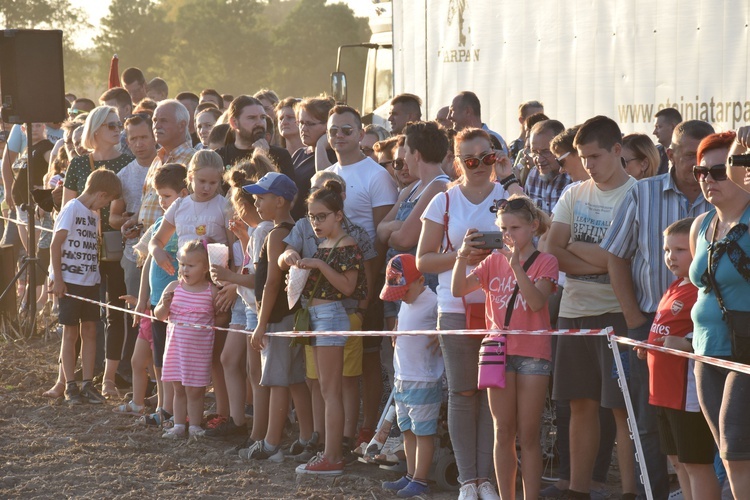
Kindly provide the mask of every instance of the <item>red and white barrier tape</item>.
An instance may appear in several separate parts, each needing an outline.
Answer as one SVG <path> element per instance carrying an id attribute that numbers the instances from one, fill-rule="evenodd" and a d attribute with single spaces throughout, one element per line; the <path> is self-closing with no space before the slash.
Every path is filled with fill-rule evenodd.
<path id="1" fill-rule="evenodd" d="M 28 223 L 15 219 L 8 218 L 0 215 L 0 219 L 8 221 L 18 225 L 28 226 Z M 55 231 L 54 230 L 36 225 L 35 228 L 40 231 L 46 231 L 51 233 Z"/>
<path id="2" fill-rule="evenodd" d="M 351 336 L 437 335 L 469 335 L 474 336 L 501 333 L 510 335 L 557 336 L 608 336 L 613 340 L 620 343 L 679 356 L 692 359 L 723 368 L 729 369 L 750 375 L 750 365 L 730 361 L 667 348 L 653 345 L 614 335 L 611 326 L 603 329 L 579 329 L 530 331 L 508 330 L 457 330 L 445 331 L 431 330 L 387 331 L 352 331 L 342 332 L 330 331 L 296 332 L 292 331 L 282 332 L 267 332 L 266 335 L 283 337 L 334 336 L 342 335 Z M 67 296 L 103 307 L 149 319 L 156 320 L 153 316 L 78 296 L 67 294 Z M 247 330 L 199 325 L 175 321 L 168 321 L 176 325 L 198 329 L 213 329 L 222 331 L 240 333 L 247 335 L 254 333 Z"/>

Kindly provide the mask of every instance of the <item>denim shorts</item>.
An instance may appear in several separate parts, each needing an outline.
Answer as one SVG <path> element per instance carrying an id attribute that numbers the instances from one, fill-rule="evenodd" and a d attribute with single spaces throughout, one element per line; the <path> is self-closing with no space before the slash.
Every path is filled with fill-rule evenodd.
<path id="1" fill-rule="evenodd" d="M 238 295 L 231 310 L 231 316 L 230 325 L 246 325 L 247 321 L 247 308 L 243 300 Z"/>
<path id="2" fill-rule="evenodd" d="M 256 312 L 248 308 L 246 310 L 246 333 L 251 336 L 258 324 L 258 317 Z"/>
<path id="3" fill-rule="evenodd" d="M 551 361 L 539 358 L 535 358 L 524 356 L 508 355 L 506 361 L 506 371 L 510 372 L 514 372 L 520 375 L 537 375 L 550 376 L 552 365 Z"/>
<path id="4" fill-rule="evenodd" d="M 350 329 L 350 322 L 346 311 L 341 301 L 333 302 L 316 305 L 309 308 L 311 324 L 313 331 L 325 331 L 348 332 Z M 346 344 L 347 336 L 343 335 L 322 335 L 311 337 L 311 346 L 316 347 L 330 347 L 328 346 L 342 347 Z"/>

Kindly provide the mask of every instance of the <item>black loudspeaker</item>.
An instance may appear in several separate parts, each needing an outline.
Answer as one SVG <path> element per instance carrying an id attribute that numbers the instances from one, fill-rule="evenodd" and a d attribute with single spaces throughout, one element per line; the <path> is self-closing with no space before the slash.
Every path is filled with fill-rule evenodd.
<path id="1" fill-rule="evenodd" d="M 0 86 L 2 101 L 2 118 L 6 123 L 32 123 L 61 122 L 66 118 L 62 41 L 62 30 L 1 30 L 0 35 Z"/>
<path id="2" fill-rule="evenodd" d="M 14 277 L 15 267 L 15 259 L 13 245 L 2 245 L 0 248 L 0 279 L 0 293 L 10 285 Z M 16 306 L 16 296 L 15 283 L 0 302 L 0 315 L 4 314 L 10 318 L 16 318 L 18 314 L 18 310 Z"/>

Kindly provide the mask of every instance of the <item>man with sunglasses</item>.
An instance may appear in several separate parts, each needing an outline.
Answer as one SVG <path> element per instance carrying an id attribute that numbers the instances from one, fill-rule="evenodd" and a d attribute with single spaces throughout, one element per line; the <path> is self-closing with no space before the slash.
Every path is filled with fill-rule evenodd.
<path id="1" fill-rule="evenodd" d="M 528 196 L 547 214 L 551 214 L 564 189 L 571 181 L 569 176 L 564 172 L 560 171 L 561 167 L 555 156 L 550 149 L 550 143 L 555 136 L 565 130 L 562 123 L 556 120 L 545 120 L 534 125 L 530 134 L 531 157 L 534 163 L 534 168 L 529 172 L 525 186 L 525 190 Z"/>
<path id="2" fill-rule="evenodd" d="M 701 140 L 713 132 L 711 125 L 698 119 L 680 123 L 675 127 L 668 152 L 672 165 L 668 173 L 641 180 L 629 191 L 616 211 L 610 229 L 599 246 L 608 252 L 607 267 L 612 285 L 623 312 L 628 329 L 628 338 L 646 342 L 661 298 L 674 278 L 662 258 L 663 232 L 666 227 L 680 219 L 697 216 L 712 208 L 702 195 L 698 182 L 693 175 L 697 149 Z M 661 453 L 655 408 L 649 405 L 649 371 L 646 361 L 639 359 L 634 351 L 629 351 L 630 377 L 629 387 L 654 499 L 666 499 L 669 494 L 669 484 L 665 456 Z M 644 488 L 638 482 L 641 495 Z"/>

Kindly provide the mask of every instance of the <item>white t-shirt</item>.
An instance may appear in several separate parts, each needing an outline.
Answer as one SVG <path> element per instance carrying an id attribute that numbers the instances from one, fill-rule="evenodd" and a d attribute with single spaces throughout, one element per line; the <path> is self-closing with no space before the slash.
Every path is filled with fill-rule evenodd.
<path id="1" fill-rule="evenodd" d="M 139 164 L 137 160 L 134 160 L 117 173 L 122 185 L 122 195 L 126 205 L 125 212 L 138 213 L 140 207 L 144 184 L 150 165 L 143 166 Z M 124 252 L 124 256 L 132 262 L 136 262 L 136 258 L 132 247 L 138 242 L 139 238 L 130 238 L 126 240 Z"/>
<path id="2" fill-rule="evenodd" d="M 398 335 L 396 339 L 393 362 L 396 379 L 406 381 L 434 382 L 442 378 L 444 364 L 439 348 L 435 353 L 430 343 L 431 337 L 426 335 Z M 435 330 L 437 323 L 437 296 L 429 287 L 425 287 L 423 291 L 412 304 L 402 302 L 398 317 L 398 330 Z"/>
<path id="3" fill-rule="evenodd" d="M 569 225 L 571 230 L 571 241 L 582 241 L 598 245 L 604 237 L 611 224 L 615 210 L 627 192 L 637 181 L 631 177 L 623 185 L 613 190 L 603 191 L 597 187 L 595 182 L 590 179 L 573 186 L 562 195 L 553 212 L 553 221 Z M 621 308 L 609 280 L 609 275 L 589 275 L 581 276 L 567 273 L 563 295 L 561 300 L 559 316 L 566 318 L 575 318 L 593 316 L 609 313 L 621 312 Z"/>
<path id="4" fill-rule="evenodd" d="M 54 232 L 67 231 L 67 236 L 62 245 L 61 252 L 61 263 L 62 279 L 64 283 L 86 286 L 92 286 L 100 283 L 100 275 L 98 261 L 98 248 L 99 216 L 88 208 L 76 198 L 68 202 L 61 210 L 54 223 Z M 55 280 L 53 269 L 50 264 L 50 279 Z"/>
<path id="5" fill-rule="evenodd" d="M 223 196 L 217 195 L 207 202 L 197 202 L 193 200 L 192 195 L 175 200 L 164 215 L 165 220 L 174 225 L 178 236 L 178 247 L 181 248 L 187 242 L 198 239 L 206 239 L 210 242 L 227 244 L 228 202 Z"/>
<path id="6" fill-rule="evenodd" d="M 444 227 L 444 217 L 446 206 L 446 193 L 450 198 L 449 211 L 448 234 L 454 250 L 459 250 L 468 228 L 475 228 L 481 231 L 500 231 L 495 224 L 496 214 L 490 211 L 496 200 L 506 199 L 510 196 L 500 183 L 495 183 L 494 189 L 480 204 L 476 205 L 471 202 L 463 195 L 459 185 L 452 187 L 445 193 L 438 193 L 430 202 L 421 218 L 435 222 Z M 452 268 L 438 274 L 438 285 L 437 289 L 438 303 L 438 310 L 442 313 L 465 313 L 465 309 L 461 298 L 452 297 L 451 287 Z M 464 296 L 466 303 L 485 303 L 485 293 L 480 289 Z M 447 241 L 443 235 L 442 247 L 447 248 Z M 467 266 L 467 274 L 475 267 Z"/>
<path id="7" fill-rule="evenodd" d="M 344 212 L 351 221 L 365 229 L 374 243 L 376 236 L 376 229 L 373 218 L 372 209 L 378 207 L 392 205 L 397 201 L 398 193 L 395 181 L 387 171 L 372 159 L 368 157 L 358 162 L 343 167 L 336 163 L 326 169 L 340 175 L 346 182 L 346 197 L 344 201 Z"/>

